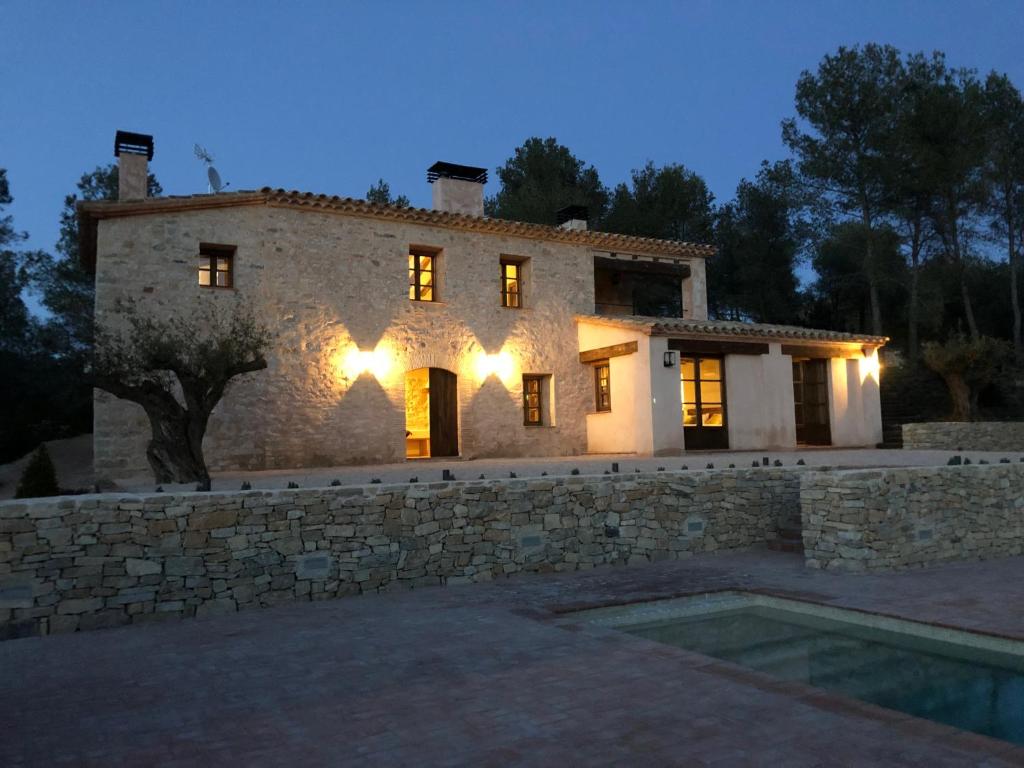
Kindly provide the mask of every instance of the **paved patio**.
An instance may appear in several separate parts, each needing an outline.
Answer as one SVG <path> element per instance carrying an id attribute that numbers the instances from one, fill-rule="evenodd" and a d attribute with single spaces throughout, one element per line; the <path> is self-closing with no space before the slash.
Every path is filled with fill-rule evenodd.
<path id="1" fill-rule="evenodd" d="M 244 472 L 238 471 L 213 473 L 212 490 L 237 490 L 243 482 L 249 482 L 254 489 L 286 488 L 290 481 L 304 488 L 323 487 L 337 479 L 342 485 L 362 485 L 379 478 L 383 483 L 404 483 L 415 477 L 421 482 L 441 480 L 444 470 L 450 470 L 458 480 L 477 479 L 482 474 L 489 478 L 508 477 L 512 471 L 519 477 L 536 477 L 544 473 L 551 475 L 570 475 L 575 468 L 582 474 L 601 474 L 617 462 L 620 472 L 654 471 L 661 467 L 677 470 L 684 466 L 691 470 L 704 470 L 710 462 L 715 468 L 748 467 L 755 461 L 761 463 L 766 456 L 773 465 L 776 460 L 789 467 L 802 460 L 807 466 L 850 468 L 888 466 L 923 466 L 944 465 L 954 453 L 970 458 L 972 462 L 985 461 L 996 463 L 1004 457 L 1016 462 L 1024 458 L 1023 452 L 932 451 L 867 449 L 839 449 L 806 447 L 796 450 L 783 450 L 689 452 L 678 456 L 644 457 L 633 454 L 614 454 L 540 458 L 462 459 L 457 458 L 413 460 L 393 464 Z M 151 475 L 117 481 L 120 489 L 148 493 L 155 488 Z M 193 490 L 195 485 L 165 485 L 165 491 Z"/>
<path id="2" fill-rule="evenodd" d="M 1024 557 L 893 574 L 851 577 L 805 570 L 799 557 L 763 551 L 705 556 L 653 565 L 521 577 L 491 584 L 429 589 L 282 607 L 219 618 L 11 641 L 0 645 L 0 766 L 34 765 L 355 765 L 410 766 L 722 765 L 902 765 L 1024 765 L 1024 749 L 835 696 L 614 631 L 584 627 L 562 613 L 567 609 L 725 588 L 759 589 L 793 597 L 1024 638 L 1024 613 L 1019 610 Z"/>

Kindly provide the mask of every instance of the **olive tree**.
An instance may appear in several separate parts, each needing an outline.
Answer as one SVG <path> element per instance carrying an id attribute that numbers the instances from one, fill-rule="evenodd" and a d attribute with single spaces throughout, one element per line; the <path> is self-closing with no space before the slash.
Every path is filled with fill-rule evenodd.
<path id="1" fill-rule="evenodd" d="M 953 421 L 969 421 L 977 417 L 979 395 L 984 388 L 995 380 L 1007 365 L 1012 355 L 1012 346 L 1006 341 L 984 336 L 971 339 L 959 333 L 943 344 L 928 342 L 923 345 L 923 359 L 926 365 L 941 376 L 949 389 L 953 410 L 951 417 Z"/>
<path id="2" fill-rule="evenodd" d="M 157 482 L 197 482 L 202 489 L 209 489 L 210 480 L 201 445 L 212 413 L 235 378 L 267 368 L 266 356 L 271 339 L 268 329 L 247 309 L 236 302 L 229 310 L 213 302 L 206 302 L 191 311 L 182 311 L 169 320 L 143 314 L 133 302 L 122 305 L 117 328 L 101 326 L 97 331 L 93 373 L 95 386 L 119 398 L 137 403 L 146 411 L 153 432 L 146 455 Z"/>

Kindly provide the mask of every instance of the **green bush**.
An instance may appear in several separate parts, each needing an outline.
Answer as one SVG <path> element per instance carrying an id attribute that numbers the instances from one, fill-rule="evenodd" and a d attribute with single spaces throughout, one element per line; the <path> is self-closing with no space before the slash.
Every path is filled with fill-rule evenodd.
<path id="1" fill-rule="evenodd" d="M 58 486 L 55 468 L 47 450 L 45 444 L 41 444 L 29 461 L 19 481 L 16 491 L 15 498 L 33 498 L 59 495 L 60 491 Z"/>

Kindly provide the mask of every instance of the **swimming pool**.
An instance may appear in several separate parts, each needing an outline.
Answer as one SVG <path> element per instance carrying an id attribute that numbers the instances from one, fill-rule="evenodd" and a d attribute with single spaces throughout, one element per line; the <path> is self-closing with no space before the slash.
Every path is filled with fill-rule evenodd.
<path id="1" fill-rule="evenodd" d="M 905 713 L 1024 745 L 1024 642 L 763 595 L 729 592 L 587 611 L 576 615 L 591 624 L 612 627 L 632 634 L 745 666 L 787 680 L 800 682 Z"/>

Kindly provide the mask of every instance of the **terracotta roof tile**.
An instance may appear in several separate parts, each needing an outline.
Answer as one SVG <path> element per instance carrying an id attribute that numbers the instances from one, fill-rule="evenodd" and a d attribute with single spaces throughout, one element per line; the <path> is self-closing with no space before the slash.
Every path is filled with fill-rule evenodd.
<path id="1" fill-rule="evenodd" d="M 712 336 L 720 338 L 739 337 L 780 341 L 801 341 L 841 343 L 852 343 L 875 346 L 882 346 L 888 341 L 888 337 L 849 333 L 784 325 L 748 323 L 729 321 L 633 316 L 579 315 L 575 318 L 579 321 L 634 329 L 651 336 Z"/>
<path id="2" fill-rule="evenodd" d="M 333 212 L 363 217 L 415 223 L 446 228 L 584 245 L 606 251 L 655 255 L 707 258 L 715 253 L 715 246 L 587 230 L 573 230 L 550 226 L 420 208 L 404 208 L 373 203 L 360 199 L 265 187 L 257 191 L 243 191 L 185 196 L 165 196 L 133 201 L 102 201 L 80 202 L 78 208 L 83 233 L 92 238 L 93 242 L 82 242 L 83 261 L 88 265 L 95 256 L 95 222 L 100 219 L 145 214 L 226 207 L 261 205 Z"/>

